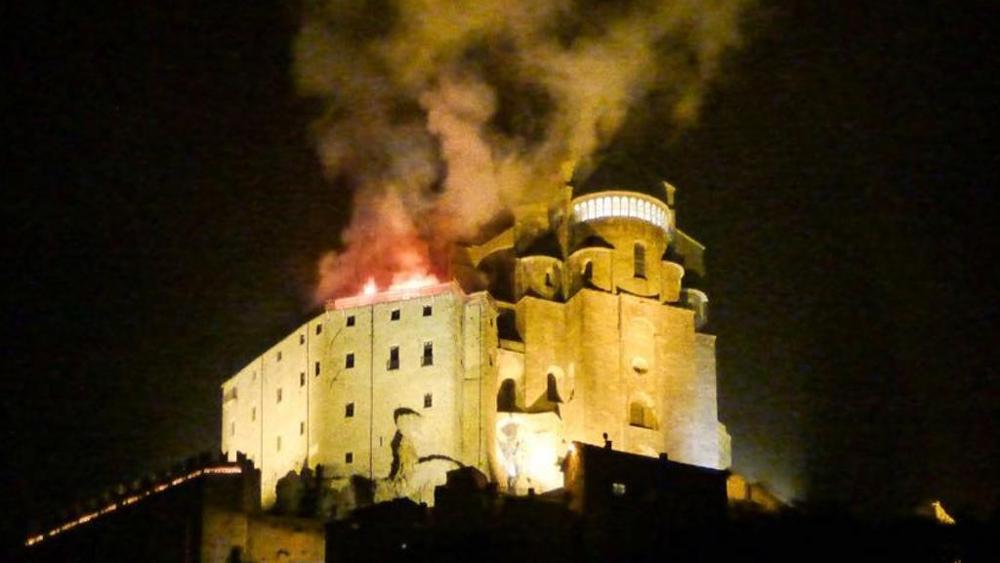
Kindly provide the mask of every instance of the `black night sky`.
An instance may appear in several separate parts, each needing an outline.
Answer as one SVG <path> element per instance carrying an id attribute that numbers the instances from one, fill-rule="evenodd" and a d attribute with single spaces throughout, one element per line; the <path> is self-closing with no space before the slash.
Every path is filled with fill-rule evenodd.
<path id="1" fill-rule="evenodd" d="M 842 3 L 764 1 L 746 22 L 747 46 L 731 55 L 697 127 L 674 139 L 653 126 L 632 129 L 617 146 L 677 186 L 679 225 L 707 245 L 713 331 L 719 335 L 720 415 L 733 436 L 735 468 L 801 499 L 850 505 L 870 515 L 907 511 L 921 501 L 939 497 L 953 513 L 983 517 L 996 510 L 1000 491 L 996 423 L 1000 409 L 996 328 L 996 134 L 997 76 L 987 4 L 873 2 L 862 8 Z M 220 382 L 310 314 L 308 295 L 316 257 L 336 242 L 350 203 L 325 182 L 308 136 L 317 108 L 295 95 L 289 68 L 297 18 L 294 3 L 124 2 L 90 7 L 69 3 L 27 3 L 13 19 L 6 72 L 8 96 L 4 282 L 3 491 L 15 529 L 28 517 L 217 445 Z"/>

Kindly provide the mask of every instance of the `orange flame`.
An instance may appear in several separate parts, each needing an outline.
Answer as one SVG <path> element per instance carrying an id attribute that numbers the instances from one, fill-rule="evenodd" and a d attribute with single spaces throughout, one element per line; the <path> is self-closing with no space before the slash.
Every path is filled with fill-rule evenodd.
<path id="1" fill-rule="evenodd" d="M 406 274 L 398 274 L 394 275 L 392 283 L 389 288 L 390 292 L 418 289 L 439 284 L 440 282 L 438 278 L 432 274 L 420 273 L 410 273 Z"/>
<path id="2" fill-rule="evenodd" d="M 442 282 L 434 275 L 421 272 L 410 272 L 408 273 L 398 273 L 393 275 L 392 282 L 384 291 L 389 293 L 404 292 L 415 290 L 436 285 Z M 374 277 L 369 277 L 363 286 L 360 292 L 355 295 L 355 297 L 371 297 L 377 295 L 381 291 Z"/>

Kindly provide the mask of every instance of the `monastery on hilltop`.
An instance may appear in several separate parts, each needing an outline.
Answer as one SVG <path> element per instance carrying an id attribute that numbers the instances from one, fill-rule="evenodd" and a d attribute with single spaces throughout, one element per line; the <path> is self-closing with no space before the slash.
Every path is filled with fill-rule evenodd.
<path id="1" fill-rule="evenodd" d="M 610 440 L 617 450 L 655 457 L 665 451 L 673 461 L 722 470 L 730 465 L 730 439 L 717 414 L 714 336 L 700 331 L 707 321 L 707 296 L 698 287 L 704 275 L 702 246 L 677 228 L 673 202 L 674 188 L 665 182 L 628 189 L 580 185 L 555 206 L 536 205 L 516 209 L 514 225 L 482 244 L 455 249 L 452 280 L 444 283 L 339 299 L 244 367 L 222 385 L 222 448 L 233 460 L 241 451 L 262 471 L 261 500 L 264 508 L 275 503 L 277 481 L 288 473 L 319 466 L 344 507 L 356 505 L 358 476 L 370 486 L 375 502 L 403 496 L 432 504 L 434 487 L 444 483 L 446 472 L 461 466 L 477 467 L 505 492 L 543 492 L 564 486 L 560 463 L 572 441 L 597 444 Z"/>

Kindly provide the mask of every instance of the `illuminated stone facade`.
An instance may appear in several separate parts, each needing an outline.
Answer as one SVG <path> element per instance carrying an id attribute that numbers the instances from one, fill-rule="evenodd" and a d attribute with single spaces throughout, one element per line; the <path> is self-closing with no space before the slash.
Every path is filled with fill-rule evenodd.
<path id="1" fill-rule="evenodd" d="M 476 466 L 510 492 L 544 491 L 563 486 L 559 463 L 571 442 L 599 443 L 610 439 L 618 450 L 651 456 L 664 452 L 676 461 L 712 468 L 729 467 L 729 437 L 717 414 L 714 336 L 700 332 L 707 320 L 707 296 L 695 286 L 704 274 L 701 245 L 677 229 L 672 206 L 673 188 L 664 183 L 652 196 L 628 190 L 567 195 L 558 205 L 517 208 L 513 226 L 481 245 L 456 248 L 452 283 L 408 292 L 338 300 L 223 384 L 223 451 L 243 451 L 261 467 L 264 506 L 274 503 L 276 481 L 288 472 L 322 463 L 346 506 L 358 501 L 352 475 L 371 480 L 375 501 L 402 495 L 431 503 L 434 485 L 444 483 L 444 473 L 460 464 Z"/>

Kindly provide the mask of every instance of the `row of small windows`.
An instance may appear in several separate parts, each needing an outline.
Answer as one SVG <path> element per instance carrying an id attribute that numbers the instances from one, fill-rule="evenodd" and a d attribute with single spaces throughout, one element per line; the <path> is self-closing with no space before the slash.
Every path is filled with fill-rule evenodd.
<path id="1" fill-rule="evenodd" d="M 345 405 L 345 418 L 353 418 L 355 415 L 355 402 L 350 402 Z M 433 405 L 433 395 L 430 393 L 426 393 L 423 398 L 423 404 L 424 408 L 431 408 Z"/>
<path id="2" fill-rule="evenodd" d="M 574 204 L 574 215 L 578 221 L 585 221 L 607 217 L 630 217 L 646 221 L 664 229 L 668 228 L 669 212 L 658 205 L 647 200 L 625 196 L 604 196 L 581 201 Z"/>
<path id="3" fill-rule="evenodd" d="M 401 309 L 397 308 L 390 311 L 390 321 L 399 321 L 401 318 Z M 422 308 L 422 317 L 429 317 L 433 315 L 433 307 L 430 305 L 424 305 Z M 348 327 L 352 327 L 356 326 L 356 315 L 348 315 L 345 320 L 345 325 Z"/>
<path id="4" fill-rule="evenodd" d="M 391 346 L 389 352 L 389 358 L 387 364 L 387 370 L 398 370 L 400 367 L 400 361 L 399 346 Z M 421 366 L 432 366 L 434 360 L 433 347 L 433 343 L 429 342 L 425 342 L 423 346 L 423 351 L 421 357 Z M 353 357 L 351 360 L 353 366 Z"/>
<path id="5" fill-rule="evenodd" d="M 390 321 L 397 321 L 401 319 L 401 310 L 397 308 L 390 311 Z M 424 305 L 422 308 L 422 316 L 429 317 L 433 315 L 433 307 L 430 305 Z M 350 315 L 346 317 L 346 326 L 351 327 L 356 326 L 356 315 Z M 315 324 L 315 335 L 321 335 L 323 328 L 322 323 Z M 300 345 L 304 345 L 306 341 L 306 334 L 299 334 L 299 341 Z M 280 350 L 276 352 L 276 361 L 281 361 L 283 358 L 283 354 Z M 257 373 L 254 372 L 254 379 Z"/>
<path id="6" fill-rule="evenodd" d="M 421 357 L 421 366 L 432 366 L 434 361 L 433 343 L 429 342 L 425 342 L 423 346 L 423 351 Z M 400 366 L 399 346 L 391 346 L 389 357 L 387 364 L 387 370 L 398 370 Z M 355 366 L 355 353 L 347 353 L 345 356 L 345 369 L 353 369 Z M 276 402 L 281 403 L 283 396 L 283 392 L 282 388 L 276 388 Z M 318 377 L 321 373 L 321 363 L 317 361 L 314 365 L 314 374 Z M 226 394 L 226 399 L 235 399 L 236 395 L 235 388 L 231 388 Z M 300 372 L 299 382 L 301 387 L 305 386 L 306 381 L 305 372 Z"/>
<path id="7" fill-rule="evenodd" d="M 345 418 L 353 418 L 355 414 L 355 402 L 350 402 L 345 405 Z M 424 408 L 431 408 L 433 405 L 433 395 L 430 393 L 426 393 L 423 398 L 423 404 Z M 256 407 L 253 407 L 251 411 L 251 421 L 256 421 Z M 282 392 L 280 388 L 277 391 L 277 399 L 279 403 L 282 398 Z M 304 434 L 305 430 L 304 422 L 300 422 L 300 434 Z M 231 435 L 235 435 L 235 422 L 231 422 Z"/>

